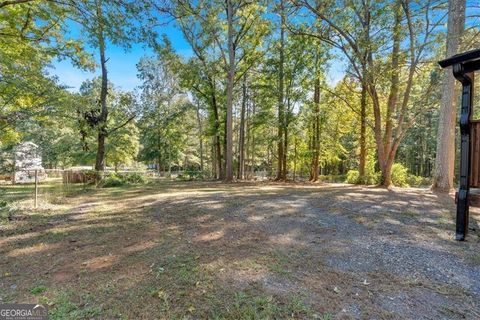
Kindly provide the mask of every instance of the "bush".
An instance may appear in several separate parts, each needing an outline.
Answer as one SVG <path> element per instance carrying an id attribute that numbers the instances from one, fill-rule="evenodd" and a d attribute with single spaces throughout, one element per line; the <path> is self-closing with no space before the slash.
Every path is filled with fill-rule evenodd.
<path id="1" fill-rule="evenodd" d="M 371 172 L 373 173 L 368 173 L 364 176 L 363 183 L 363 184 L 370 185 L 378 185 L 381 179 L 381 172 Z"/>
<path id="2" fill-rule="evenodd" d="M 205 178 L 205 176 L 203 172 L 202 171 L 194 170 L 187 170 L 177 176 L 177 179 L 184 181 L 193 181 L 204 180 Z"/>
<path id="3" fill-rule="evenodd" d="M 381 172 L 376 172 L 375 168 L 376 162 L 376 157 L 372 154 L 366 158 L 364 177 L 360 177 L 359 170 L 350 170 L 347 174 L 347 182 L 349 183 L 369 185 L 375 185 L 380 183 L 381 179 Z"/>
<path id="4" fill-rule="evenodd" d="M 407 182 L 409 186 L 416 187 L 426 186 L 429 185 L 431 183 L 430 179 L 423 177 L 409 174 L 407 178 Z"/>
<path id="5" fill-rule="evenodd" d="M 398 163 L 395 163 L 394 165 L 393 163 L 391 177 L 393 185 L 400 187 L 407 187 L 409 186 L 408 181 L 408 169 L 406 168 L 402 165 Z"/>
<path id="6" fill-rule="evenodd" d="M 358 184 L 360 179 L 360 175 L 358 170 L 350 170 L 347 172 L 346 181 L 347 183 L 354 184 Z"/>
<path id="7" fill-rule="evenodd" d="M 392 167 L 391 177 L 393 185 L 400 187 L 407 187 L 412 186 L 416 187 L 428 185 L 430 182 L 428 178 L 413 175 L 408 173 L 408 169 L 399 163 L 395 163 Z M 365 176 L 361 180 L 360 175 L 358 170 L 349 170 L 346 178 L 346 182 L 352 184 L 359 184 L 372 185 L 380 183 L 382 177 L 380 172 L 375 172 L 372 165 L 367 164 L 365 172 Z"/>
<path id="8" fill-rule="evenodd" d="M 143 174 L 135 172 L 126 172 L 122 173 L 107 173 L 104 177 L 99 186 L 106 188 L 111 187 L 116 187 L 121 186 L 127 184 L 141 184 L 146 183 L 146 179 Z"/>
<path id="9" fill-rule="evenodd" d="M 347 174 L 346 182 L 352 184 L 358 184 L 373 185 L 378 184 L 380 180 L 381 174 L 380 172 L 375 172 L 366 170 L 365 175 L 363 178 L 361 178 L 358 170 L 349 170 Z"/>
<path id="10" fill-rule="evenodd" d="M 116 187 L 124 185 L 125 183 L 121 178 L 115 175 L 108 175 L 103 179 L 101 183 L 101 187 L 106 188 L 112 187 Z"/>
<path id="11" fill-rule="evenodd" d="M 341 183 L 346 181 L 346 175 L 320 175 L 319 178 L 319 180 L 323 182 L 336 183 Z"/>
<path id="12" fill-rule="evenodd" d="M 146 179 L 144 175 L 136 172 L 128 172 L 124 173 L 117 174 L 117 176 L 124 182 L 130 184 L 142 184 L 146 182 Z"/>

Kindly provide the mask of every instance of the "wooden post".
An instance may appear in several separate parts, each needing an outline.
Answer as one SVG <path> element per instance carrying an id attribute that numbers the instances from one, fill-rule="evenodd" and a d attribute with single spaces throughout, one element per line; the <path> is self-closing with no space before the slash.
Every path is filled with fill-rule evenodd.
<path id="1" fill-rule="evenodd" d="M 35 193 L 34 204 L 34 208 L 37 208 L 38 200 L 38 171 L 36 168 L 35 173 Z"/>
<path id="2" fill-rule="evenodd" d="M 461 137 L 460 144 L 460 167 L 459 188 L 457 196 L 456 236 L 456 240 L 464 241 L 468 231 L 470 196 L 471 181 L 470 181 L 472 165 L 471 160 L 471 120 L 474 92 L 473 93 L 474 83 L 474 72 L 480 70 L 480 50 L 478 49 L 455 55 L 445 60 L 439 61 L 440 66 L 444 68 L 452 66 L 454 76 L 462 85 L 462 95 L 459 124 Z"/>
<path id="3" fill-rule="evenodd" d="M 469 196 L 471 165 L 470 160 L 470 123 L 472 111 L 473 99 L 473 94 L 474 80 L 473 73 L 465 73 L 461 64 L 455 64 L 453 67 L 454 77 L 462 83 L 462 97 L 460 119 L 461 142 L 460 147 L 460 177 L 457 204 L 456 229 L 456 240 L 464 241 L 468 232 L 469 212 Z"/>
<path id="4" fill-rule="evenodd" d="M 67 196 L 69 191 L 69 178 L 70 172 L 68 169 L 66 172 L 66 181 L 65 196 Z"/>

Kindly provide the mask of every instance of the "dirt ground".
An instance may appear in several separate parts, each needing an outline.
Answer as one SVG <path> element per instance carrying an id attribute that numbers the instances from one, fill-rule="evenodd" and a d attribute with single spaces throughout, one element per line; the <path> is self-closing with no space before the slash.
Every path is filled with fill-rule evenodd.
<path id="1" fill-rule="evenodd" d="M 480 234 L 477 227 L 479 216 L 472 214 L 472 230 L 466 242 L 453 241 L 454 207 L 452 197 L 437 195 L 422 189 L 385 189 L 337 184 L 215 183 L 165 181 L 141 186 L 106 189 L 81 193 L 36 210 L 19 209 L 10 220 L 0 224 L 0 302 L 47 303 L 52 319 L 421 319 L 480 319 Z"/>

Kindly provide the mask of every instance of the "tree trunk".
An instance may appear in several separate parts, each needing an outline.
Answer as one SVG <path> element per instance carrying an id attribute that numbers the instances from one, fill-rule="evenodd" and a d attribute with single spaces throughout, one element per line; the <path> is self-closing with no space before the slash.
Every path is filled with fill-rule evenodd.
<path id="1" fill-rule="evenodd" d="M 101 83 L 100 102 L 101 112 L 98 127 L 98 135 L 97 140 L 98 144 L 97 149 L 95 167 L 95 171 L 104 171 L 105 167 L 105 142 L 107 135 L 107 128 L 108 112 L 107 105 L 108 83 L 105 52 L 105 43 L 103 31 L 103 22 L 101 2 L 96 2 L 97 17 L 98 25 L 98 39 L 101 67 Z"/>
<path id="2" fill-rule="evenodd" d="M 287 165 L 288 145 L 288 128 L 290 120 L 289 117 L 289 113 L 288 111 L 285 115 L 284 135 L 283 141 L 284 145 L 283 150 L 282 171 L 282 180 L 286 181 L 287 179 Z M 287 104 L 287 109 L 285 110 L 290 110 L 290 101 L 288 101 Z"/>
<path id="3" fill-rule="evenodd" d="M 233 180 L 233 92 L 235 76 L 235 54 L 234 41 L 233 18 L 234 12 L 232 0 L 227 0 L 227 6 L 228 40 L 228 63 L 227 96 L 226 125 L 226 166 L 225 181 L 229 182 Z"/>
<path id="4" fill-rule="evenodd" d="M 105 169 L 105 161 L 104 163 L 105 157 L 105 145 L 106 135 L 102 129 L 104 128 L 99 128 L 99 130 L 97 138 L 97 149 L 95 166 L 95 170 L 98 171 L 104 171 Z"/>
<path id="5" fill-rule="evenodd" d="M 456 116 L 455 99 L 454 95 L 455 81 L 451 69 L 446 69 L 444 72 L 444 80 L 442 88 L 442 93 L 437 140 L 435 167 L 432 189 L 441 192 L 449 192 L 454 186 L 453 182 L 454 178 L 455 144 L 455 128 Z M 450 57 L 457 53 L 461 36 L 465 27 L 465 16 L 466 0 L 449 0 L 449 7 L 446 46 L 446 57 Z"/>
<path id="6" fill-rule="evenodd" d="M 244 161 L 244 179 L 250 179 L 250 168 L 251 150 L 250 146 L 251 144 L 251 117 L 250 119 L 251 113 L 251 103 L 248 103 L 246 105 L 245 128 L 245 136 L 246 134 L 244 145 L 245 158 Z M 250 102 L 250 98 L 249 101 Z"/>
<path id="7" fill-rule="evenodd" d="M 218 172 L 217 167 L 218 169 L 218 163 L 216 159 L 217 158 L 216 151 L 216 139 L 214 136 L 212 139 L 211 152 L 211 156 L 212 164 L 211 162 L 212 168 L 212 177 L 213 179 L 217 179 L 218 177 Z"/>
<path id="8" fill-rule="evenodd" d="M 388 187 L 391 185 L 391 171 L 395 154 L 392 155 L 393 139 L 393 119 L 395 111 L 397 107 L 399 90 L 399 65 L 400 53 L 401 31 L 401 7 L 398 1 L 395 10 L 395 24 L 393 30 L 393 38 L 392 59 L 390 68 L 391 72 L 390 86 L 390 90 L 387 105 L 387 109 L 385 119 L 385 130 L 383 142 L 383 152 L 384 156 L 383 163 L 381 163 L 382 179 L 382 185 Z"/>
<path id="9" fill-rule="evenodd" d="M 249 126 L 250 133 L 251 139 L 251 144 L 250 159 L 251 157 L 250 163 L 251 161 L 250 168 L 250 178 L 254 178 L 255 172 L 255 129 L 253 125 L 253 121 L 252 120 Z M 254 118 L 256 111 L 256 104 L 254 100 L 252 103 L 252 116 L 250 117 Z"/>
<path id="10" fill-rule="evenodd" d="M 277 155 L 278 159 L 276 180 L 285 180 L 285 176 L 283 171 L 284 149 L 284 141 L 283 143 L 284 135 L 285 117 L 284 94 L 284 58 L 285 36 L 285 25 L 284 4 L 284 0 L 281 0 L 280 5 L 281 24 L 280 29 L 280 43 L 279 56 L 280 54 L 279 63 L 278 74 L 279 78 L 278 91 L 278 112 L 277 151 Z"/>
<path id="11" fill-rule="evenodd" d="M 294 141 L 294 153 L 293 170 L 293 180 L 295 183 L 296 178 L 296 174 L 297 160 L 297 140 L 295 136 Z"/>
<path id="12" fill-rule="evenodd" d="M 314 182 L 318 181 L 319 173 L 319 167 L 320 145 L 320 79 L 316 78 L 315 80 L 314 93 L 314 118 L 313 131 L 312 133 L 313 137 L 312 141 L 313 151 L 313 155 L 311 173 L 311 181 Z"/>
<path id="13" fill-rule="evenodd" d="M 314 118 L 311 125 L 311 131 L 308 138 L 308 150 L 314 152 L 314 137 L 315 127 L 315 123 Z M 314 162 L 314 155 L 312 152 L 312 158 L 309 169 L 309 181 L 313 181 L 314 173 L 313 166 L 314 168 L 313 160 Z"/>
<path id="14" fill-rule="evenodd" d="M 245 124 L 246 102 L 247 98 L 246 89 L 247 91 L 246 84 L 246 73 L 243 78 L 242 95 L 242 101 L 240 118 L 239 139 L 238 162 L 238 170 L 237 179 L 244 179 L 245 157 Z"/>
<path id="15" fill-rule="evenodd" d="M 197 107 L 196 111 L 199 134 L 199 138 L 200 158 L 200 170 L 203 174 L 204 168 L 204 160 L 203 141 L 203 132 L 202 121 L 200 111 L 200 104 L 201 103 L 197 102 Z"/>
<path id="16" fill-rule="evenodd" d="M 359 175 L 361 183 L 365 183 L 365 177 L 366 155 L 366 113 L 367 95 L 367 91 L 366 87 L 362 82 L 361 97 L 361 113 L 360 111 L 361 120 L 360 118 L 361 124 L 359 142 L 360 146 L 359 165 Z"/>
<path id="17" fill-rule="evenodd" d="M 223 180 L 224 176 L 223 165 L 221 150 L 220 127 L 220 122 L 217 102 L 216 97 L 214 93 L 212 93 L 212 106 L 214 113 L 214 125 L 215 135 L 214 140 L 215 138 L 214 145 L 215 143 L 216 161 L 216 178 L 222 180 Z M 212 84 L 212 90 L 214 90 L 214 86 Z"/>
<path id="18" fill-rule="evenodd" d="M 399 75 L 398 77 L 400 49 L 401 35 L 400 36 L 402 18 L 400 1 L 397 1 L 395 8 L 395 23 L 393 29 L 393 39 L 392 56 L 390 68 L 391 72 L 390 81 L 390 91 L 387 104 L 387 108 L 385 118 L 385 131 L 382 138 L 382 120 L 380 103 L 380 99 L 374 83 L 372 80 L 371 69 L 367 74 L 367 80 L 369 91 L 372 99 L 374 118 L 374 133 L 377 150 L 378 161 L 382 175 L 382 179 L 381 184 L 386 187 L 390 187 L 391 183 L 391 170 L 400 139 L 393 140 L 393 118 L 397 105 L 399 86 Z M 370 67 L 373 67 L 373 57 L 371 52 L 368 52 L 367 58 Z M 396 126 L 398 131 L 402 123 Z"/>

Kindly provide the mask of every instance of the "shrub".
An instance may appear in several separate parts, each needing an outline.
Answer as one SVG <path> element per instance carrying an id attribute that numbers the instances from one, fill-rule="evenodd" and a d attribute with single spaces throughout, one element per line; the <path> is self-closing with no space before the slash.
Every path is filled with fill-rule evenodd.
<path id="1" fill-rule="evenodd" d="M 346 181 L 347 176 L 345 175 L 336 175 L 330 174 L 332 175 L 321 175 L 319 176 L 319 180 L 323 182 L 336 183 L 341 183 Z"/>
<path id="2" fill-rule="evenodd" d="M 362 181 L 359 182 L 368 185 L 375 185 L 380 183 L 381 179 L 381 172 L 376 172 L 376 161 L 377 163 L 376 157 L 372 154 L 371 154 L 367 157 L 366 161 L 367 159 L 365 166 L 365 174 Z"/>
<path id="3" fill-rule="evenodd" d="M 348 183 L 355 184 L 360 184 L 371 185 L 378 184 L 380 180 L 381 174 L 380 172 L 368 171 L 367 169 L 364 176 L 365 177 L 361 178 L 358 170 L 349 170 L 347 174 L 346 182 Z"/>
<path id="4" fill-rule="evenodd" d="M 121 178 L 114 173 L 110 173 L 106 175 L 105 175 L 103 179 L 100 183 L 100 185 L 102 188 L 106 188 L 119 187 L 124 185 L 125 183 Z"/>
<path id="5" fill-rule="evenodd" d="M 178 181 L 179 180 L 186 181 L 193 181 L 204 180 L 205 178 L 205 176 L 203 172 L 196 170 L 187 170 L 177 176 Z"/>
<path id="6" fill-rule="evenodd" d="M 124 173 L 117 174 L 117 176 L 124 182 L 130 184 L 142 184 L 146 182 L 146 179 L 144 175 L 137 172 L 128 172 Z"/>
<path id="7" fill-rule="evenodd" d="M 103 188 L 116 187 L 124 185 L 125 183 L 121 178 L 113 174 L 107 176 L 102 180 L 101 185 Z"/>
<path id="8" fill-rule="evenodd" d="M 127 184 L 142 184 L 146 182 L 144 175 L 136 172 L 127 172 L 123 173 L 107 173 L 104 177 L 99 186 L 106 188 L 111 187 L 116 187 L 121 186 Z"/>
<path id="9" fill-rule="evenodd" d="M 362 181 L 360 182 L 366 185 L 374 185 L 379 184 L 379 183 L 381 179 L 381 172 L 366 172 L 366 173 Z"/>
<path id="10" fill-rule="evenodd" d="M 347 173 L 346 182 L 352 184 L 358 184 L 360 179 L 360 175 L 358 170 L 349 170 Z"/>
<path id="11" fill-rule="evenodd" d="M 402 165 L 398 163 L 394 163 L 392 167 L 392 171 L 391 176 L 393 185 L 400 187 L 407 187 L 409 186 L 408 181 L 408 169 L 406 168 Z"/>
<path id="12" fill-rule="evenodd" d="M 423 177 L 409 174 L 407 178 L 407 181 L 408 185 L 415 187 L 425 186 L 431 184 L 430 179 Z"/>
<path id="13" fill-rule="evenodd" d="M 0 209 L 5 208 L 6 208 L 8 204 L 6 200 L 2 199 L 1 198 L 5 197 L 5 191 L 0 189 L 0 205 Z"/>
<path id="14" fill-rule="evenodd" d="M 204 179 L 204 175 L 202 171 L 194 170 L 188 170 L 187 173 L 190 178 L 190 179 L 195 180 L 202 180 Z"/>

